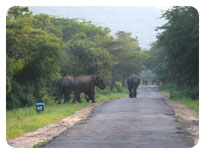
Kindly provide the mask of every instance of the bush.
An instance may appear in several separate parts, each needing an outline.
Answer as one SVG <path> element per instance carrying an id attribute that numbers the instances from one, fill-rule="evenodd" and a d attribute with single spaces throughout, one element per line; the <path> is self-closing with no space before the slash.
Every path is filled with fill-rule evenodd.
<path id="1" fill-rule="evenodd" d="M 115 82 L 115 90 L 116 88 L 117 92 L 121 92 L 122 90 L 122 83 L 120 82 Z"/>
<path id="2" fill-rule="evenodd" d="M 32 86 L 18 83 L 19 82 L 14 81 L 10 82 L 12 83 L 12 89 L 7 95 L 6 103 L 6 107 L 8 110 L 17 108 L 26 106 L 30 106 L 34 104 L 35 104 L 35 99 L 33 95 L 33 90 Z"/>
<path id="3" fill-rule="evenodd" d="M 191 99 L 196 100 L 197 99 L 198 101 L 199 97 L 199 86 L 197 86 L 193 88 L 188 88 L 185 92 L 189 95 Z"/>
<path id="4" fill-rule="evenodd" d="M 198 87 L 196 88 L 197 87 L 193 88 L 189 88 L 180 90 L 177 90 L 173 89 L 175 90 L 170 90 L 170 97 L 173 98 L 178 98 L 185 97 L 189 98 L 193 100 L 198 100 L 199 96 L 199 91 Z"/>
<path id="5" fill-rule="evenodd" d="M 192 99 L 193 100 L 198 100 L 199 98 L 199 86 L 190 87 L 184 86 L 178 87 L 177 85 L 169 83 L 165 84 L 161 84 L 163 85 L 159 86 L 159 90 L 171 92 L 170 93 L 171 98 L 179 96 L 178 97 L 184 96 Z"/>

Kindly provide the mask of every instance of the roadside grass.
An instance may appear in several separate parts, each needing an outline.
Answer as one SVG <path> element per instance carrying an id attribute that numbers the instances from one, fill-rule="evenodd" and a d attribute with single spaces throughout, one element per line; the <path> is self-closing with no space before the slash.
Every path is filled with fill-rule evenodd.
<path id="1" fill-rule="evenodd" d="M 198 116 L 199 114 L 199 100 L 194 100 L 189 97 L 182 91 L 174 91 L 163 87 L 159 87 L 158 90 L 160 91 L 167 92 L 169 95 L 169 99 L 176 102 L 183 104 L 188 108 L 194 110 L 197 114 Z"/>
<path id="2" fill-rule="evenodd" d="M 74 104 L 71 103 L 73 96 L 72 94 L 70 101 L 69 102 L 64 104 L 60 104 L 60 105 L 55 102 L 51 100 L 45 101 L 45 109 L 43 112 L 37 113 L 36 110 L 36 106 L 26 107 L 13 110 L 7 110 L 6 115 L 6 138 L 12 138 L 23 135 L 25 133 L 33 131 L 46 125 L 54 123 L 56 121 L 73 114 L 78 110 L 87 106 L 91 104 L 91 103 L 86 102 L 84 98 L 84 95 L 82 95 L 82 103 L 78 103 Z M 110 91 L 107 87 L 107 89 L 103 90 L 96 89 L 96 93 L 95 98 L 96 102 L 100 102 L 108 100 L 119 99 L 125 97 L 128 93 L 127 89 L 122 88 L 121 92 L 117 92 L 117 90 Z"/>

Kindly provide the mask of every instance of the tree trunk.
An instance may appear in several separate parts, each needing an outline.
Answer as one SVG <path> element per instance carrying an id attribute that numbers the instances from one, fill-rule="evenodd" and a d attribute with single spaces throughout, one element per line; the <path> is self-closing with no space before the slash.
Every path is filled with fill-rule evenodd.
<path id="1" fill-rule="evenodd" d="M 114 87 L 115 83 L 115 79 L 113 77 L 111 84 L 110 90 L 112 90 Z"/>
<path id="2" fill-rule="evenodd" d="M 122 87 L 126 86 L 125 85 L 125 76 L 123 74 L 122 79 Z"/>

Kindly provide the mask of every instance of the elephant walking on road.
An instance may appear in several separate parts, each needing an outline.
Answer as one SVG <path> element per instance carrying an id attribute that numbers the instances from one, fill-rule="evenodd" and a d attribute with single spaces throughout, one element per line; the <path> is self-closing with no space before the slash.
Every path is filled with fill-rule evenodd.
<path id="1" fill-rule="evenodd" d="M 142 81 L 144 86 L 145 84 L 147 87 L 148 83 L 148 80 L 144 79 Z"/>
<path id="2" fill-rule="evenodd" d="M 136 98 L 137 94 L 137 87 L 138 87 L 140 83 L 140 79 L 139 76 L 135 75 L 137 74 L 133 74 L 129 76 L 127 80 L 127 82 L 129 93 L 129 97 L 132 98 Z"/>

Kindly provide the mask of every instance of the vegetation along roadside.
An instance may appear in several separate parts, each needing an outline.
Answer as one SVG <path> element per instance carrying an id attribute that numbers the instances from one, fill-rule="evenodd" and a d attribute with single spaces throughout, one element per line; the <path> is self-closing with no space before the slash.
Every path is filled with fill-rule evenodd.
<path id="1" fill-rule="evenodd" d="M 166 87 L 162 86 L 158 87 L 158 90 L 162 92 L 166 92 L 169 96 L 169 100 L 177 102 L 184 105 L 188 108 L 194 110 L 197 114 L 198 116 L 199 114 L 199 100 L 197 99 L 192 99 L 188 96 L 187 95 L 185 91 L 178 91 L 172 90 Z"/>
<path id="2" fill-rule="evenodd" d="M 85 101 L 84 96 L 82 99 L 83 103 L 72 104 L 71 102 L 63 104 L 58 105 L 57 103 L 50 99 L 45 101 L 45 111 L 38 113 L 36 111 L 36 107 L 34 106 L 26 107 L 7 111 L 6 116 L 6 125 L 7 129 L 6 136 L 8 138 L 13 138 L 19 136 L 20 136 L 25 133 L 33 131 L 44 126 L 55 122 L 56 121 L 73 114 L 78 110 L 92 104 Z M 127 96 L 127 89 L 123 89 L 120 91 L 114 90 L 108 93 L 108 89 L 104 91 L 101 93 L 98 89 L 98 93 L 95 98 L 97 102 L 101 102 L 103 101 L 121 98 Z"/>

